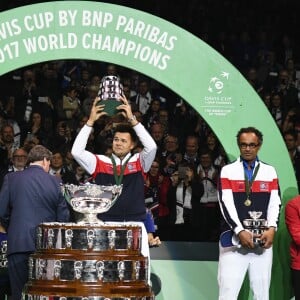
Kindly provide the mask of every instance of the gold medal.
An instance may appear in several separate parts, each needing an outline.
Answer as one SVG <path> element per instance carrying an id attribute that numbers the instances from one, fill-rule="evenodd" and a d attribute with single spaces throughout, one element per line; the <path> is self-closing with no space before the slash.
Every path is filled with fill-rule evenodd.
<path id="1" fill-rule="evenodd" d="M 247 198 L 244 203 L 244 205 L 248 207 L 249 206 L 250 206 L 252 202 L 251 201 L 249 198 Z"/>

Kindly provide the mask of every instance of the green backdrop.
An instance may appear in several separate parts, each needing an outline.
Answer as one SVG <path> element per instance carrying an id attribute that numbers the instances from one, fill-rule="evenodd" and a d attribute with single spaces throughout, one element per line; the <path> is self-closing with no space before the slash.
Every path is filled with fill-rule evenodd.
<path id="1" fill-rule="evenodd" d="M 177 93 L 194 107 L 216 133 L 230 158 L 235 158 L 238 153 L 235 138 L 237 131 L 243 126 L 255 126 L 264 133 L 264 144 L 260 152 L 260 158 L 275 166 L 278 172 L 283 200 L 283 204 L 297 193 L 295 177 L 289 157 L 280 133 L 262 101 L 240 73 L 227 60 L 198 38 L 179 27 L 155 16 L 129 8 L 99 2 L 79 1 L 56 1 L 21 7 L 0 13 L 0 75 L 21 67 L 48 60 L 69 59 L 86 59 L 110 62 L 134 69 L 153 78 Z M 291 296 L 288 252 L 289 238 L 284 223 L 284 214 L 281 213 L 280 226 L 274 246 L 274 259 L 270 299 L 288 300 Z M 248 299 L 248 291 L 245 287 L 241 299 Z"/>

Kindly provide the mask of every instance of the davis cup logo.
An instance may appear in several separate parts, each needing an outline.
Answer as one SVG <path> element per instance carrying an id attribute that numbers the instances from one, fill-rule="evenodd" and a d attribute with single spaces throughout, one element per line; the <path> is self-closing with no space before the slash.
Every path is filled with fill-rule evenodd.
<path id="1" fill-rule="evenodd" d="M 229 73 L 224 71 L 218 76 L 222 77 L 220 80 L 220 78 L 216 76 L 211 78 L 210 81 L 210 83 L 208 89 L 209 92 L 214 93 L 221 94 L 223 90 L 224 86 L 224 81 L 227 81 L 229 78 Z"/>

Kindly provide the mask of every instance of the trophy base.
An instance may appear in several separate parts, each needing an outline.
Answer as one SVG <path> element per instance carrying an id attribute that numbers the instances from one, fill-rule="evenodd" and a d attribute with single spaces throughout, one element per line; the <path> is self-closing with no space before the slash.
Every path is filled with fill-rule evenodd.
<path id="1" fill-rule="evenodd" d="M 263 247 L 264 245 L 264 241 L 258 238 L 254 238 L 253 241 L 253 242 L 256 248 L 257 247 Z"/>
<path id="2" fill-rule="evenodd" d="M 84 216 L 76 222 L 77 224 L 82 225 L 102 225 L 105 223 L 102 220 L 98 219 L 97 214 L 99 213 L 91 213 L 87 214 L 84 214 Z"/>
<path id="3" fill-rule="evenodd" d="M 37 231 L 37 245 L 35 253 L 30 255 L 29 264 L 28 280 L 24 288 L 24 300 L 151 300 L 155 300 L 155 296 L 149 284 L 149 258 L 142 253 L 142 233 L 143 227 L 140 225 L 108 224 L 96 226 L 80 225 L 76 223 L 64 223 L 54 222 L 39 224 Z"/>

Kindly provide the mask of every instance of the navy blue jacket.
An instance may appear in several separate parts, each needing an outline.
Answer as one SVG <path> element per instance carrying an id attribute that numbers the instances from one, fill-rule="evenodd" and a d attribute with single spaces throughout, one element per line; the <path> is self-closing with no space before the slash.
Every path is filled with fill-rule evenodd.
<path id="1" fill-rule="evenodd" d="M 1 223 L 7 227 L 8 241 L 8 255 L 15 253 L 35 251 L 36 229 L 39 224 L 45 222 L 65 222 L 69 220 L 69 211 L 65 200 L 61 192 L 59 181 L 56 177 L 45 172 L 42 167 L 36 165 L 32 165 L 23 171 L 9 173 L 5 176 L 2 188 L 0 194 L 0 215 Z"/>

